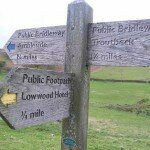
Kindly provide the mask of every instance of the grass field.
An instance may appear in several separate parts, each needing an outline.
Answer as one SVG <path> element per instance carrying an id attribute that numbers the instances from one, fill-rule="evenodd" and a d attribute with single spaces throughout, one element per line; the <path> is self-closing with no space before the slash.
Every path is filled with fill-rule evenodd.
<path id="1" fill-rule="evenodd" d="M 0 73 L 0 80 L 4 79 L 5 75 L 6 75 L 6 73 L 2 73 L 4 72 Z"/>
<path id="2" fill-rule="evenodd" d="M 150 67 L 99 67 L 98 71 L 95 72 L 91 74 L 92 79 L 93 78 L 108 79 L 128 80 L 150 80 Z"/>
<path id="3" fill-rule="evenodd" d="M 133 112 L 119 111 L 115 109 L 109 109 L 105 106 L 111 105 L 115 105 L 119 104 L 125 106 L 125 104 L 131 104 L 129 105 L 135 104 L 139 101 L 143 99 L 149 99 L 148 106 L 149 104 L 149 112 L 150 110 L 150 85 L 148 84 L 115 83 L 91 82 L 90 107 L 90 115 L 89 120 L 90 124 L 89 137 L 89 150 L 145 150 L 149 150 L 150 146 L 150 116 L 143 114 L 142 113 L 138 115 Z M 91 142 L 91 139 L 95 143 L 94 146 Z"/>
<path id="4" fill-rule="evenodd" d="M 92 81 L 90 89 L 90 96 L 89 119 L 88 142 L 88 150 L 150 150 L 150 116 L 148 112 L 150 111 L 150 84 L 132 83 L 124 83 L 102 82 L 98 82 Z M 0 150 L 60 150 L 61 127 L 61 123 L 49 123 L 42 125 L 32 127 L 19 130 L 12 130 L 3 122 L 5 121 L 0 120 Z M 133 108 L 133 111 L 128 111 L 128 108 Z"/>

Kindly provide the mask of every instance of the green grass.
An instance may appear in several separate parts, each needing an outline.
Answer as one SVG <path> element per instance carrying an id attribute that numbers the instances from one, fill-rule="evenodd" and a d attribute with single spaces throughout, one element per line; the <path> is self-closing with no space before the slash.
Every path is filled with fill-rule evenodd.
<path id="1" fill-rule="evenodd" d="M 3 80 L 6 74 L 7 73 L 2 72 L 1 74 L 0 72 L 0 80 Z"/>
<path id="2" fill-rule="evenodd" d="M 150 116 L 144 116 L 138 115 L 134 113 L 114 110 L 115 109 L 109 109 L 102 106 L 113 104 L 114 105 L 118 104 L 122 105 L 127 104 L 134 104 L 140 100 L 145 98 L 150 99 L 150 84 L 116 83 L 91 82 L 90 106 L 90 112 L 89 123 L 90 125 L 88 141 L 89 141 L 89 150 L 149 150 L 150 146 Z"/>
<path id="3" fill-rule="evenodd" d="M 109 79 L 127 80 L 150 80 L 150 67 L 100 67 L 99 71 L 97 72 L 92 73 L 91 76 L 92 78 Z"/>
<path id="4" fill-rule="evenodd" d="M 38 126 L 28 128 L 24 129 L 17 130 L 13 130 L 6 126 L 6 124 L 2 121 L 0 121 L 0 150 L 59 150 L 60 148 L 60 141 L 61 125 L 57 123 L 50 124 L 50 123 Z"/>

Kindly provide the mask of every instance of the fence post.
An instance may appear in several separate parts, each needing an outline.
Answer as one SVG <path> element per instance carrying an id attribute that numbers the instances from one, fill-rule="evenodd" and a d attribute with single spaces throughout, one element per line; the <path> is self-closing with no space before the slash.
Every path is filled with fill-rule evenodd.
<path id="1" fill-rule="evenodd" d="M 70 4 L 69 4 L 68 8 L 67 27 L 66 53 L 65 64 L 65 72 L 75 73 L 74 83 L 73 96 L 71 100 L 70 111 L 70 117 L 64 120 L 63 122 L 62 133 L 62 137 L 61 150 L 86 150 L 87 148 L 87 136 L 88 120 L 88 116 L 89 94 L 89 77 L 90 79 L 89 67 L 87 63 L 88 54 L 87 53 L 88 23 L 92 23 L 93 17 L 93 9 L 83 0 L 75 0 L 75 1 Z"/>

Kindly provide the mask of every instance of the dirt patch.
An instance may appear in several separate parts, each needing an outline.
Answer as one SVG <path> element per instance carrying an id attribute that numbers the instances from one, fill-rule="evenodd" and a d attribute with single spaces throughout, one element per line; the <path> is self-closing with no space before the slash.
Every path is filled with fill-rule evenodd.
<path id="1" fill-rule="evenodd" d="M 91 65 L 90 70 L 93 74 L 93 72 L 98 72 L 102 71 L 103 68 L 102 67 L 92 66 Z"/>
<path id="2" fill-rule="evenodd" d="M 90 116 L 89 121 L 90 127 L 91 125 L 94 130 L 107 129 L 107 128 L 116 129 L 118 127 L 117 124 L 116 124 L 110 120 L 101 120 L 103 119 L 99 120 L 95 119 L 97 118 L 91 117 Z"/>
<path id="3" fill-rule="evenodd" d="M 143 99 L 139 101 L 135 104 L 130 105 L 128 104 L 121 105 L 119 104 L 115 105 L 109 104 L 111 105 L 104 106 L 105 108 L 119 110 L 119 111 L 132 112 L 138 114 L 136 115 L 150 116 L 150 99 Z"/>

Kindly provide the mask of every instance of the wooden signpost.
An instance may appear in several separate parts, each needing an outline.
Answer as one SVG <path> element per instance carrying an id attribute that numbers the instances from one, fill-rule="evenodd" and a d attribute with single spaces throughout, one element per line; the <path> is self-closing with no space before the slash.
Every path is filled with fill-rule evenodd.
<path id="1" fill-rule="evenodd" d="M 135 21 L 124 21 L 101 23 L 93 23 L 89 24 L 88 31 L 88 61 L 87 59 L 89 65 L 106 66 L 150 66 L 150 61 L 149 57 L 150 53 L 149 50 L 150 44 L 150 20 L 137 20 Z M 11 37 L 4 47 L 5 50 L 14 64 L 25 65 L 64 65 L 66 46 L 66 34 L 67 26 L 57 26 L 55 27 L 46 27 L 29 29 L 17 30 Z"/>
<path id="2" fill-rule="evenodd" d="M 86 150 L 87 148 L 87 136 L 88 120 L 88 116 L 89 94 L 89 86 L 90 76 L 89 67 L 87 63 L 88 54 L 87 47 L 88 24 L 93 22 L 93 11 L 91 7 L 83 1 L 75 1 L 69 5 L 68 8 L 67 32 L 66 49 L 65 72 L 71 72 L 75 74 L 74 83 L 74 91 L 73 96 L 71 100 L 70 111 L 70 116 L 66 119 L 63 121 L 62 140 L 62 150 Z M 70 145 L 70 141 L 75 144 Z"/>
<path id="3" fill-rule="evenodd" d="M 150 20 L 123 21 L 119 22 L 96 23 L 92 23 L 93 11 L 91 7 L 82 0 L 76 0 L 68 5 L 68 15 L 67 26 L 63 26 L 40 28 L 17 30 L 8 41 L 4 47 L 8 55 L 15 65 L 55 65 L 64 64 L 65 68 L 65 73 L 60 73 L 43 70 L 38 70 L 26 68 L 21 68 L 13 69 L 9 74 L 6 80 L 6 83 L 1 84 L 0 91 L 0 100 L 1 98 L 0 111 L 1 115 L 5 121 L 7 121 L 10 126 L 15 129 L 43 123 L 49 121 L 63 120 L 62 131 L 61 150 L 87 150 L 87 144 L 88 113 L 89 97 L 89 80 L 90 76 L 89 69 L 89 65 L 108 66 L 150 66 Z"/>
<path id="4" fill-rule="evenodd" d="M 3 104 L 0 105 L 0 112 L 3 119 L 8 123 L 10 127 L 16 129 L 25 127 L 33 125 L 39 124 L 50 121 L 54 121 L 61 120 L 69 116 L 69 109 L 71 93 L 71 84 L 73 81 L 72 75 L 71 74 L 63 73 L 57 73 L 50 71 L 30 69 L 28 68 L 13 68 L 9 74 L 8 74 L 6 83 L 6 89 L 7 89 L 8 86 L 8 90 L 3 91 L 4 92 L 0 94 L 3 95 L 1 99 Z M 11 101 L 8 99 L 11 98 L 12 94 L 13 94 L 13 100 Z"/>

